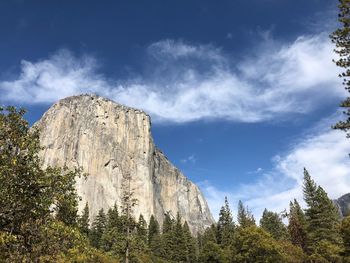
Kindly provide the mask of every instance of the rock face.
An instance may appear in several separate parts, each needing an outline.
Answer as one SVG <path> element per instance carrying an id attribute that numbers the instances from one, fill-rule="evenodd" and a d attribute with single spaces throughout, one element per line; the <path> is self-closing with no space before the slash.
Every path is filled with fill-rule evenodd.
<path id="1" fill-rule="evenodd" d="M 82 167 L 84 171 L 90 175 L 85 179 L 78 179 L 76 187 L 78 192 L 82 199 L 79 205 L 80 212 L 88 201 L 90 212 L 90 218 L 94 218 L 102 207 L 105 211 L 116 203 L 119 207 L 121 202 L 123 179 L 125 182 L 125 174 L 129 173 L 131 177 L 130 184 L 138 203 L 133 210 L 136 218 L 142 213 L 147 221 L 153 213 L 159 222 L 163 221 L 164 213 L 168 212 L 175 217 L 178 212 L 188 223 L 192 232 L 196 233 L 211 225 L 214 221 L 205 199 L 196 185 L 190 181 L 175 167 L 169 161 L 160 150 L 155 147 L 150 130 L 151 126 L 150 117 L 142 111 L 120 105 L 110 100 L 94 95 L 81 95 L 66 98 L 53 105 L 35 125 L 41 130 L 41 144 L 46 148 L 40 153 L 45 166 L 55 166 Z"/>
<path id="2" fill-rule="evenodd" d="M 342 216 L 340 217 L 345 217 L 349 215 L 350 215 L 350 193 L 348 193 L 335 200 L 333 200 L 337 207 L 338 207 L 339 213 Z"/>

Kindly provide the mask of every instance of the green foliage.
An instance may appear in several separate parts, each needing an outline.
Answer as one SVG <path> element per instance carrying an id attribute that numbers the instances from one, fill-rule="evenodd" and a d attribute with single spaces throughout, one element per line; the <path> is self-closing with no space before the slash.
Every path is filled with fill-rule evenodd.
<path id="1" fill-rule="evenodd" d="M 304 194 L 304 198 L 307 205 L 307 208 L 305 213 L 307 226 L 308 238 L 307 249 L 311 252 L 317 248 L 315 246 L 322 241 L 327 241 L 332 244 L 336 245 L 340 245 L 339 224 L 339 215 L 337 210 L 332 201 L 328 197 L 325 191 L 312 180 L 307 170 L 304 168 L 304 184 L 303 188 Z"/>
<path id="2" fill-rule="evenodd" d="M 288 230 L 291 240 L 291 242 L 295 245 L 300 247 L 304 250 L 306 249 L 307 239 L 307 231 L 306 233 L 307 225 L 305 215 L 298 202 L 294 198 L 294 203 L 290 201 L 290 208 L 288 216 L 289 223 L 288 226 Z"/>
<path id="3" fill-rule="evenodd" d="M 137 224 L 137 236 L 145 243 L 147 243 L 148 239 L 147 241 L 147 223 L 144 218 L 142 214 L 139 216 L 139 220 Z"/>
<path id="4" fill-rule="evenodd" d="M 101 238 L 106 228 L 107 220 L 106 216 L 102 208 L 101 210 L 99 210 L 98 214 L 94 220 L 91 227 L 90 236 L 89 235 L 91 243 L 94 247 L 99 248 L 100 246 L 100 244 Z"/>
<path id="5" fill-rule="evenodd" d="M 220 246 L 217 244 L 213 242 L 209 241 L 210 242 L 206 242 L 200 254 L 199 258 L 199 262 L 206 263 L 220 263 L 224 262 L 223 257 L 223 252 Z"/>
<path id="6" fill-rule="evenodd" d="M 160 233 L 159 223 L 158 222 L 153 215 L 150 218 L 150 220 L 148 228 L 148 243 L 151 244 L 154 237 L 159 235 Z"/>
<path id="7" fill-rule="evenodd" d="M 307 257 L 307 256 L 303 251 L 301 247 L 293 245 L 292 243 L 286 240 L 279 240 L 279 244 L 281 248 L 283 258 L 283 262 L 286 263 L 303 263 L 306 261 Z"/>
<path id="8" fill-rule="evenodd" d="M 283 239 L 287 239 L 288 235 L 286 227 L 282 221 L 282 218 L 276 213 L 269 211 L 266 208 L 263 212 L 263 213 L 262 217 L 260 221 L 260 227 L 266 231 L 271 234 L 272 237 L 278 240 Z"/>
<path id="9" fill-rule="evenodd" d="M 344 250 L 343 255 L 345 258 L 349 258 L 350 260 L 350 216 L 347 216 L 347 217 L 343 219 L 340 230 L 343 241 Z"/>
<path id="10" fill-rule="evenodd" d="M 240 228 L 237 232 L 235 238 L 234 246 L 237 252 L 234 262 L 272 262 L 270 263 L 279 262 L 283 262 L 283 256 L 280 248 L 275 240 L 266 232 L 262 229 L 255 226 L 249 226 L 251 227 Z"/>
<path id="11" fill-rule="evenodd" d="M 237 252 L 234 262 L 240 263 L 241 262 L 254 262 L 258 263 L 261 262 L 268 263 L 283 262 L 283 255 L 280 247 L 276 241 L 264 230 L 255 226 L 249 226 L 251 227 L 240 228 L 237 232 L 235 238 L 234 247 Z"/>
<path id="12" fill-rule="evenodd" d="M 335 43 L 336 47 L 335 51 L 339 58 L 335 61 L 336 65 L 344 69 L 344 71 L 339 75 L 343 80 L 343 85 L 346 90 L 350 92 L 350 79 L 349 81 L 350 73 L 350 0 L 339 0 L 339 21 L 342 26 L 332 33 L 331 38 L 332 42 Z M 350 130 L 350 97 L 348 97 L 339 105 L 345 109 L 344 113 L 348 118 L 344 121 L 340 121 L 333 127 L 347 132 L 347 137 L 350 138 L 349 128 Z"/>
<path id="13" fill-rule="evenodd" d="M 228 246 L 233 237 L 234 233 L 235 227 L 233 220 L 232 213 L 226 196 L 225 198 L 224 205 L 221 209 L 219 215 L 219 219 L 217 225 L 217 242 L 223 247 Z"/>
<path id="14" fill-rule="evenodd" d="M 255 220 L 253 216 L 249 210 L 248 207 L 244 207 L 244 206 L 241 200 L 239 200 L 238 207 L 237 221 L 238 221 L 240 227 L 243 228 L 253 226 L 255 226 Z"/>
<path id="15" fill-rule="evenodd" d="M 78 227 L 81 233 L 82 233 L 88 236 L 89 234 L 89 210 L 88 203 L 86 203 L 85 207 L 84 207 L 82 215 L 78 218 Z"/>

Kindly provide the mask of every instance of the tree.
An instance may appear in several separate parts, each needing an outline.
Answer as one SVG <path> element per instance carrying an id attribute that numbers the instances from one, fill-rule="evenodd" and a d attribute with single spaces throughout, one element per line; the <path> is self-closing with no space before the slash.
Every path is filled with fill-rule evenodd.
<path id="1" fill-rule="evenodd" d="M 88 236 L 89 234 L 89 209 L 87 201 L 86 203 L 81 216 L 78 219 L 78 227 L 81 232 L 82 233 Z"/>
<path id="2" fill-rule="evenodd" d="M 220 210 L 219 217 L 217 225 L 217 240 L 218 244 L 224 247 L 229 245 L 233 237 L 234 233 L 234 228 L 235 228 L 234 224 L 231 210 L 226 196 L 225 198 L 224 205 Z"/>
<path id="3" fill-rule="evenodd" d="M 245 208 L 241 200 L 239 200 L 238 206 L 238 210 L 237 219 L 240 226 L 242 228 L 253 226 L 255 225 L 255 220 L 253 216 L 249 210 L 248 208 L 249 207 Z"/>
<path id="4" fill-rule="evenodd" d="M 117 204 L 115 203 L 113 207 L 109 208 L 109 209 L 107 213 L 107 229 L 111 229 L 115 227 L 121 232 L 123 229 L 123 228 L 120 216 L 118 210 Z"/>
<path id="5" fill-rule="evenodd" d="M 172 259 L 176 262 L 182 262 L 186 261 L 186 242 L 183 230 L 182 221 L 179 211 L 177 214 L 173 232 L 171 235 L 172 242 L 173 246 L 173 255 Z"/>
<path id="6" fill-rule="evenodd" d="M 332 33 L 330 37 L 332 41 L 336 45 L 335 52 L 339 57 L 338 59 L 333 61 L 337 64 L 336 65 L 344 69 L 344 71 L 338 76 L 343 78 L 343 85 L 348 92 L 350 92 L 350 36 L 350 0 L 339 0 L 339 12 L 338 19 L 342 26 Z M 347 137 L 350 138 L 349 128 L 350 130 L 350 97 L 347 97 L 342 103 L 341 101 L 340 107 L 345 108 L 344 113 L 347 117 L 346 121 L 341 121 L 337 123 L 334 127 L 335 129 L 339 129 L 347 132 Z"/>
<path id="7" fill-rule="evenodd" d="M 134 196 L 134 189 L 131 188 L 131 179 L 132 179 L 131 175 L 129 171 L 123 171 L 122 174 L 123 175 L 122 186 L 123 191 L 122 196 L 122 207 L 121 205 L 123 217 L 124 215 L 126 219 L 125 221 L 126 233 L 125 261 L 125 263 L 129 263 L 130 248 L 131 242 L 130 237 L 131 239 L 131 231 L 134 226 L 134 222 L 132 218 L 133 208 L 137 204 L 137 200 Z"/>
<path id="8" fill-rule="evenodd" d="M 106 228 L 107 219 L 103 209 L 100 209 L 97 216 L 96 217 L 93 222 L 91 227 L 90 236 L 91 243 L 94 247 L 99 248 L 100 246 L 100 244 L 101 238 Z"/>
<path id="9" fill-rule="evenodd" d="M 147 223 L 144 218 L 142 214 L 140 214 L 139 219 L 137 225 L 137 234 L 140 239 L 146 243 L 147 243 Z"/>
<path id="10" fill-rule="evenodd" d="M 28 122 L 24 118 L 25 110 L 22 109 L 18 110 L 14 107 L 8 107 L 4 109 L 0 107 L 0 185 L 1 189 L 0 194 L 0 231 L 6 236 L 10 236 L 20 242 L 14 247 L 9 246 L 7 250 L 15 249 L 17 253 L 24 254 L 33 252 L 33 247 L 40 237 L 39 233 L 39 229 L 44 225 L 53 219 L 53 211 L 61 220 L 64 213 L 68 216 L 66 223 L 70 224 L 72 219 L 71 215 L 76 213 L 77 197 L 74 187 L 75 182 L 75 178 L 81 176 L 81 169 L 70 171 L 66 168 L 47 167 L 43 169 L 38 155 L 41 149 L 39 138 L 39 130 L 34 127 L 30 130 Z M 63 199 L 65 201 L 63 210 Z"/>
<path id="11" fill-rule="evenodd" d="M 188 263 L 192 262 L 196 262 L 197 255 L 197 246 L 196 241 L 191 234 L 189 227 L 186 221 L 185 222 L 183 226 L 183 234 L 185 246 L 185 254 L 186 262 Z"/>
<path id="12" fill-rule="evenodd" d="M 304 199 L 307 205 L 305 213 L 307 225 L 308 239 L 308 243 L 307 247 L 310 252 L 315 251 L 315 246 L 322 240 L 330 242 L 331 244 L 338 245 L 340 242 L 340 237 L 338 232 L 339 222 L 339 215 L 337 210 L 332 201 L 328 197 L 325 191 L 312 180 L 307 170 L 304 167 L 304 186 L 303 184 Z"/>
<path id="13" fill-rule="evenodd" d="M 204 246 L 201 252 L 199 257 L 199 261 L 203 263 L 222 263 L 223 261 L 223 253 L 221 247 L 217 244 L 213 242 L 209 241 Z"/>
<path id="14" fill-rule="evenodd" d="M 295 245 L 300 247 L 304 250 L 306 249 L 307 239 L 307 233 L 306 231 L 307 225 L 304 213 L 296 199 L 294 199 L 294 203 L 290 201 L 290 208 L 288 216 L 289 223 L 288 226 L 288 230 L 291 240 L 291 242 Z"/>
<path id="15" fill-rule="evenodd" d="M 282 250 L 278 243 L 264 230 L 255 226 L 240 228 L 237 232 L 235 236 L 234 248 L 237 253 L 234 258 L 233 262 L 241 263 L 250 262 L 272 263 L 279 262 L 285 262 L 283 257 Z"/>
<path id="16" fill-rule="evenodd" d="M 269 211 L 265 208 L 261 219 L 260 222 L 260 227 L 266 231 L 271 234 L 272 237 L 278 240 L 285 239 L 287 239 L 288 236 L 286 227 L 282 221 L 281 217 L 276 213 Z"/>
<path id="17" fill-rule="evenodd" d="M 344 250 L 343 255 L 347 260 L 346 262 L 350 262 L 350 216 L 347 216 L 347 217 L 343 219 L 341 224 L 341 228 L 340 230 L 343 241 Z"/>
<path id="18" fill-rule="evenodd" d="M 151 215 L 149 224 L 148 229 L 148 242 L 149 246 L 151 244 L 154 237 L 160 234 L 159 225 L 158 221 L 157 221 L 153 215 Z"/>

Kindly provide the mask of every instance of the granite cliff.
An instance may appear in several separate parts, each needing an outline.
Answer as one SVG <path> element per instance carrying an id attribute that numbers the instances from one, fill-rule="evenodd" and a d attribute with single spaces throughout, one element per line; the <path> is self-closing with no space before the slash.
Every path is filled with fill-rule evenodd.
<path id="1" fill-rule="evenodd" d="M 345 217 L 349 215 L 350 215 L 350 193 L 348 193 L 333 201 L 338 209 L 339 213 L 341 217 Z"/>
<path id="2" fill-rule="evenodd" d="M 87 201 L 90 209 L 90 218 L 94 218 L 101 208 L 106 210 L 115 204 L 121 204 L 123 174 L 130 173 L 131 179 L 130 183 L 138 203 L 134 210 L 135 218 L 141 213 L 148 220 L 152 213 L 160 223 L 163 219 L 164 213 L 168 212 L 175 217 L 178 212 L 188 223 L 192 232 L 196 233 L 211 225 L 214 221 L 205 199 L 197 186 L 185 177 L 166 157 L 154 144 L 151 134 L 151 125 L 150 118 L 145 112 L 120 105 L 110 100 L 94 95 L 81 95 L 62 99 L 51 107 L 35 125 L 41 130 L 41 143 L 44 148 L 41 154 L 44 166 L 55 166 L 82 167 L 85 172 L 89 174 L 88 179 L 79 178 L 76 185 L 78 193 L 82 199 L 79 204 L 80 212 Z"/>

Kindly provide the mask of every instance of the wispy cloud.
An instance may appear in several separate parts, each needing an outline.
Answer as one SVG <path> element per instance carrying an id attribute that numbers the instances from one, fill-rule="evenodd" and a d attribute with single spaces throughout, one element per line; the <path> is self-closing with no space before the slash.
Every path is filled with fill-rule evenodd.
<path id="1" fill-rule="evenodd" d="M 234 209 L 239 199 L 244 200 L 249 207 L 253 210 L 254 215 L 258 218 L 260 217 L 264 208 L 280 212 L 288 207 L 290 201 L 296 198 L 303 204 L 302 191 L 303 168 L 306 167 L 309 171 L 314 180 L 326 190 L 331 198 L 337 198 L 346 193 L 350 193 L 350 162 L 349 158 L 350 148 L 350 144 L 343 132 L 331 129 L 330 125 L 334 123 L 334 117 L 323 121 L 297 142 L 291 146 L 291 148 L 287 153 L 275 156 L 272 159 L 274 166 L 273 170 L 263 172 L 253 183 L 239 186 L 237 191 L 222 191 L 214 187 L 209 181 L 199 183 L 206 196 L 209 204 L 215 216 L 217 216 L 219 210 L 223 203 L 224 196 L 228 196 Z"/>
<path id="2" fill-rule="evenodd" d="M 311 130 L 302 138 L 291 146 L 289 151 L 283 154 L 274 156 L 272 160 L 274 167 L 272 170 L 263 172 L 257 177 L 256 181 L 249 184 L 241 185 L 233 191 L 222 191 L 213 186 L 210 182 L 206 181 L 199 183 L 206 196 L 214 216 L 217 216 L 219 210 L 223 203 L 224 197 L 228 196 L 234 210 L 239 199 L 243 200 L 250 207 L 257 218 L 260 218 L 263 210 L 265 208 L 278 212 L 288 209 L 289 202 L 295 198 L 303 204 L 302 190 L 303 168 L 306 167 L 309 171 L 314 180 L 326 190 L 331 198 L 337 198 L 346 193 L 350 193 L 350 161 L 349 159 L 350 145 L 343 132 L 331 129 L 330 127 L 334 122 L 334 115 L 332 118 L 323 120 Z"/>
<path id="3" fill-rule="evenodd" d="M 192 163 L 192 164 L 196 163 L 197 159 L 195 155 L 196 154 L 193 154 L 191 155 L 186 158 L 180 160 L 181 162 L 185 164 L 188 163 Z"/>
<path id="4" fill-rule="evenodd" d="M 239 61 L 219 48 L 212 45 L 196 45 L 174 40 L 164 40 L 151 44 L 147 49 L 152 74 L 122 81 L 109 78 L 100 73 L 97 60 L 90 56 L 77 57 L 67 50 L 60 50 L 48 58 L 33 62 L 21 61 L 21 72 L 15 80 L 0 80 L 1 102 L 17 102 L 31 104 L 52 103 L 64 97 L 81 93 L 96 93 L 111 98 L 118 102 L 145 110 L 150 114 L 155 122 L 172 122 L 179 123 L 205 119 L 223 119 L 239 122 L 257 122 L 283 119 L 287 116 L 306 113 L 315 109 L 322 103 L 344 96 L 344 91 L 339 82 L 336 68 L 331 61 L 333 55 L 332 46 L 326 34 L 301 36 L 292 43 L 278 43 L 269 38 L 261 41 L 265 44 L 253 49 L 251 54 Z"/>

